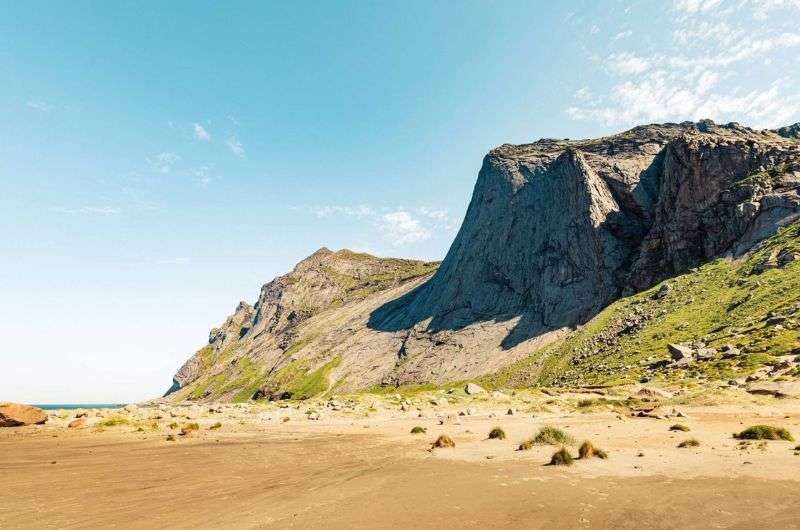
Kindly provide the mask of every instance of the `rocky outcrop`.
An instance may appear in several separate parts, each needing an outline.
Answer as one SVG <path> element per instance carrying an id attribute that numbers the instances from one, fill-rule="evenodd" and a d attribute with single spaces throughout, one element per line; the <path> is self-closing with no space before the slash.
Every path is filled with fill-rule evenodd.
<path id="1" fill-rule="evenodd" d="M 0 403 L 0 427 L 9 427 L 42 424 L 47 421 L 48 415 L 42 410 L 36 407 L 22 404 L 10 403 Z"/>
<path id="2" fill-rule="evenodd" d="M 633 293 L 727 252 L 737 256 L 800 214 L 800 143 L 771 131 L 756 131 L 734 124 L 722 126 L 705 122 L 643 126 L 615 136 L 589 141 L 543 140 L 529 145 L 499 147 L 485 158 L 463 226 L 436 276 L 420 289 L 376 311 L 370 320 L 372 328 L 389 331 L 408 329 L 417 334 L 422 321 L 428 334 L 461 329 L 477 322 L 517 322 L 501 343 L 505 349 L 552 330 L 582 323 L 624 293 Z"/>
<path id="3" fill-rule="evenodd" d="M 253 308 L 243 302 L 221 327 L 212 331 L 208 346 L 187 362 L 175 376 L 175 391 L 195 381 L 195 397 L 215 392 L 209 379 L 221 370 L 244 377 L 251 362 L 259 366 L 263 396 L 299 388 L 297 372 L 349 391 L 374 385 L 466 380 L 497 370 L 539 349 L 591 318 L 612 301 L 723 255 L 739 256 L 800 214 L 800 144 L 797 125 L 773 131 L 758 131 L 735 124 L 720 125 L 707 121 L 644 126 L 595 140 L 541 140 L 532 144 L 500 146 L 485 157 L 462 227 L 437 272 L 430 278 L 431 264 L 387 260 L 341 251 L 322 249 L 299 264 L 293 272 L 266 284 Z"/>

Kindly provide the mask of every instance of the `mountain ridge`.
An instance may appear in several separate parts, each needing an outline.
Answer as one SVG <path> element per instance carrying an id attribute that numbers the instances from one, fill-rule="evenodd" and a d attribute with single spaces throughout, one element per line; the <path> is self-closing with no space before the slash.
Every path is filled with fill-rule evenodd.
<path id="1" fill-rule="evenodd" d="M 528 144 L 499 146 L 485 156 L 462 227 L 441 265 L 321 249 L 299 263 L 292 272 L 264 285 L 256 305 L 240 304 L 222 327 L 213 329 L 207 345 L 176 373 L 172 398 L 228 398 L 271 397 L 304 388 L 303 379 L 314 379 L 313 391 L 351 391 L 379 385 L 444 382 L 478 377 L 504 369 L 559 339 L 623 296 L 631 295 L 727 253 L 737 257 L 800 215 L 800 144 L 796 135 L 800 125 L 759 131 L 733 123 L 722 125 L 707 121 L 645 125 L 618 134 L 590 140 L 544 139 Z"/>

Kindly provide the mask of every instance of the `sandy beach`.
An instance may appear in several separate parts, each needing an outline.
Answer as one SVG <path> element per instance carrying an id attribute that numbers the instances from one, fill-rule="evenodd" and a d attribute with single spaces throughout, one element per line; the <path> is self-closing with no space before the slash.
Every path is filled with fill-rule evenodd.
<path id="1" fill-rule="evenodd" d="M 328 403 L 256 406 L 191 405 L 139 408 L 130 412 L 98 412 L 106 418 L 130 417 L 130 424 L 98 429 L 104 418 L 88 416 L 86 428 L 70 429 L 64 425 L 81 411 L 56 412 L 45 425 L 0 430 L 0 528 L 164 527 L 324 528 L 455 527 L 569 528 L 750 528 L 761 525 L 797 527 L 800 509 L 796 501 L 800 461 L 794 441 L 740 442 L 731 435 L 752 424 L 779 425 L 800 434 L 800 402 L 740 394 L 716 405 L 661 405 L 644 418 L 610 405 L 586 411 L 574 408 L 574 396 L 564 394 L 554 399 L 547 396 L 548 408 L 533 399 L 504 401 L 463 398 L 448 406 L 433 406 L 429 395 L 397 401 L 377 398 L 369 403 Z M 576 460 L 573 466 L 546 466 L 557 447 L 543 444 L 521 452 L 516 447 L 544 425 L 556 426 L 580 441 L 587 440 L 608 452 L 609 459 Z M 457 447 L 431 450 L 431 442 L 443 433 L 452 437 Z M 505 440 L 488 440 L 487 433 L 498 425 L 508 435 Z M 185 436 L 176 433 L 190 421 L 200 429 Z M 678 443 L 692 437 L 700 442 L 699 447 L 677 448 Z M 669 430 L 677 422 L 688 426 L 689 432 Z M 413 426 L 426 427 L 426 434 L 409 434 Z M 523 407 L 550 409 L 544 412 L 526 412 Z"/>

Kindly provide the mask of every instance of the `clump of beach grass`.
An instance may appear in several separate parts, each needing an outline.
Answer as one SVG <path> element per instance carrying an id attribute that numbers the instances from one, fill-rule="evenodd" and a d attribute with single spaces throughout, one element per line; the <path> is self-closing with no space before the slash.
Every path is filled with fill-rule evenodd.
<path id="1" fill-rule="evenodd" d="M 689 432 L 691 429 L 687 426 L 683 424 L 677 423 L 678 424 L 673 424 L 669 429 L 670 431 L 674 431 Z"/>
<path id="2" fill-rule="evenodd" d="M 694 438 L 689 439 L 685 440 L 678 444 L 677 448 L 682 448 L 697 447 L 701 445 L 699 441 Z"/>
<path id="3" fill-rule="evenodd" d="M 425 434 L 427 431 L 426 427 L 416 426 L 411 429 L 411 434 Z"/>
<path id="4" fill-rule="evenodd" d="M 442 434 L 433 442 L 432 447 L 435 448 L 454 448 L 455 444 L 451 437 L 446 434 Z"/>
<path id="5" fill-rule="evenodd" d="M 564 446 L 552 455 L 549 465 L 562 465 L 569 466 L 573 464 L 573 457 Z"/>
<path id="6" fill-rule="evenodd" d="M 507 437 L 503 429 L 499 427 L 495 427 L 490 431 L 488 435 L 488 439 L 494 439 L 503 440 Z"/>
<path id="7" fill-rule="evenodd" d="M 553 426 L 543 426 L 540 430 L 531 440 L 535 445 L 575 445 L 575 439 L 567 433 Z"/>
<path id="8" fill-rule="evenodd" d="M 181 429 L 181 435 L 185 436 L 191 434 L 191 433 L 199 430 L 199 424 L 194 422 L 192 423 L 188 423 L 183 425 Z"/>
<path id="9" fill-rule="evenodd" d="M 777 440 L 794 441 L 794 439 L 789 431 L 785 428 L 766 425 L 754 425 L 738 433 L 734 434 L 734 438 L 749 440 Z"/>
<path id="10" fill-rule="evenodd" d="M 603 450 L 594 446 L 590 441 L 584 441 L 579 450 L 579 455 L 580 459 L 586 459 L 595 457 L 602 459 L 607 459 L 608 457 L 607 453 Z"/>
<path id="11" fill-rule="evenodd" d="M 210 426 L 209 429 L 210 430 L 217 430 L 221 428 L 222 427 L 222 423 L 220 422 L 216 422 L 216 423 Z"/>

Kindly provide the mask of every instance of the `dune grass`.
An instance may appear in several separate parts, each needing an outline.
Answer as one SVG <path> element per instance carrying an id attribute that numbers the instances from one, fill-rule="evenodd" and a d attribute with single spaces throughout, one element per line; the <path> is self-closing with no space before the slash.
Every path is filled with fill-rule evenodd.
<path id="1" fill-rule="evenodd" d="M 531 440 L 533 444 L 540 445 L 575 445 L 575 439 L 570 435 L 562 430 L 552 426 L 543 426 L 540 430 Z"/>
<path id="2" fill-rule="evenodd" d="M 684 448 L 697 447 L 701 445 L 699 441 L 696 438 L 693 438 L 685 440 L 678 444 L 677 448 Z"/>
<path id="3" fill-rule="evenodd" d="M 739 433 L 734 434 L 734 438 L 746 440 L 775 440 L 794 441 L 794 439 L 790 432 L 785 428 L 766 425 L 755 425 L 747 428 Z"/>
<path id="4" fill-rule="evenodd" d="M 590 441 L 584 441 L 579 450 L 579 459 L 586 459 L 595 457 L 602 459 L 607 459 L 608 457 L 607 453 L 603 450 L 594 446 Z"/>
<path id="5" fill-rule="evenodd" d="M 490 431 L 488 435 L 488 439 L 495 439 L 502 440 L 506 439 L 506 435 L 502 428 L 498 427 L 495 427 Z"/>
<path id="6" fill-rule="evenodd" d="M 677 424 L 670 426 L 669 430 L 672 431 L 689 432 L 691 429 L 687 426 L 683 424 Z"/>
<path id="7" fill-rule="evenodd" d="M 570 466 L 573 464 L 574 460 L 572 456 L 566 448 L 562 447 L 552 455 L 549 465 L 561 465 Z"/>
<path id="8" fill-rule="evenodd" d="M 411 434 L 425 434 L 427 431 L 426 427 L 416 426 L 411 429 Z"/>
<path id="9" fill-rule="evenodd" d="M 446 434 L 441 435 L 433 442 L 432 447 L 435 448 L 454 448 L 455 444 L 451 437 Z"/>

